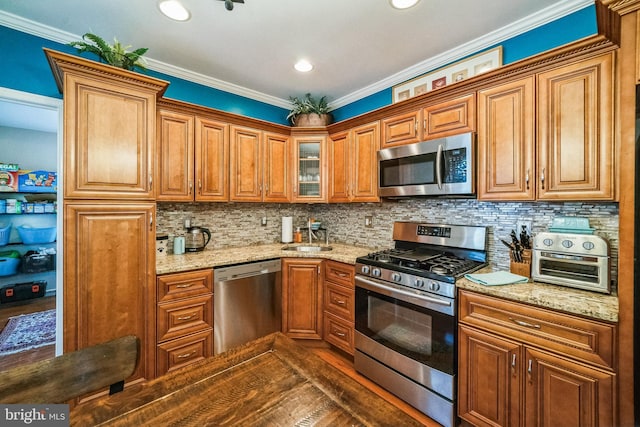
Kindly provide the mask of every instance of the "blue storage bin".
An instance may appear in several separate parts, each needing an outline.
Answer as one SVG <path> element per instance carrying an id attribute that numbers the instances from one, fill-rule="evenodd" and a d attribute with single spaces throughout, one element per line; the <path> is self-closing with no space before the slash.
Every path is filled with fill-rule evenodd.
<path id="1" fill-rule="evenodd" d="M 5 227 L 1 225 L 0 226 L 0 246 L 4 246 L 8 244 L 11 231 L 11 223 Z"/>
<path id="2" fill-rule="evenodd" d="M 18 257 L 10 256 L 0 256 L 0 276 L 6 276 L 16 274 L 17 272 L 20 261 L 19 255 L 18 253 Z"/>
<path id="3" fill-rule="evenodd" d="M 20 237 L 20 238 L 24 244 L 34 244 L 47 243 L 54 242 L 56 238 L 56 227 L 51 227 L 39 228 L 24 226 L 20 226 L 16 228 Z"/>

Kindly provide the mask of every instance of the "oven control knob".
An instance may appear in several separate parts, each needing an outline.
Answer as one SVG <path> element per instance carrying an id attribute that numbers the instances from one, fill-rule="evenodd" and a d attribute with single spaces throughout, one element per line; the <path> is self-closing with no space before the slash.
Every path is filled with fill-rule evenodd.
<path id="1" fill-rule="evenodd" d="M 552 246 L 553 244 L 553 240 L 549 238 L 545 238 L 543 241 L 543 244 L 546 246 Z"/>
<path id="2" fill-rule="evenodd" d="M 424 281 L 421 279 L 416 279 L 415 283 L 415 287 L 422 288 L 424 288 Z"/>
<path id="3" fill-rule="evenodd" d="M 361 268 L 361 272 L 364 274 L 369 274 L 370 271 L 370 267 L 368 266 L 362 266 Z"/>
<path id="4" fill-rule="evenodd" d="M 381 270 L 377 268 L 374 268 L 372 271 L 373 276 L 378 277 L 382 276 L 381 275 Z"/>
<path id="5" fill-rule="evenodd" d="M 431 282 L 429 285 L 429 290 L 434 291 L 438 291 L 440 289 L 440 285 L 439 284 L 435 282 Z"/>
<path id="6" fill-rule="evenodd" d="M 402 281 L 402 276 L 398 273 L 393 273 L 391 277 L 394 282 L 398 282 L 398 283 Z"/>
<path id="7" fill-rule="evenodd" d="M 582 245 L 585 250 L 590 250 L 594 249 L 595 245 L 593 242 L 587 241 L 588 242 L 584 242 Z"/>
<path id="8" fill-rule="evenodd" d="M 561 243 L 564 248 L 570 248 L 574 245 L 572 241 L 568 240 L 563 240 L 562 243 Z"/>

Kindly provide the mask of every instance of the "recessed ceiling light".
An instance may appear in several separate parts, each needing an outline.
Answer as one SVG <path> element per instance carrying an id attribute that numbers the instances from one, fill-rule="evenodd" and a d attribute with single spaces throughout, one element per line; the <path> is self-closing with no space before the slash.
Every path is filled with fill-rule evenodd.
<path id="1" fill-rule="evenodd" d="M 397 9 L 406 9 L 412 7 L 417 4 L 420 0 L 390 0 L 390 2 L 391 6 Z"/>
<path id="2" fill-rule="evenodd" d="M 179 21 L 186 21 L 190 19 L 190 12 L 177 0 L 164 0 L 159 3 L 159 8 L 163 14 L 171 19 Z"/>
<path id="3" fill-rule="evenodd" d="M 295 69 L 301 72 L 307 72 L 312 70 L 313 69 L 313 65 L 308 61 L 303 59 L 304 60 L 299 60 L 294 66 Z"/>

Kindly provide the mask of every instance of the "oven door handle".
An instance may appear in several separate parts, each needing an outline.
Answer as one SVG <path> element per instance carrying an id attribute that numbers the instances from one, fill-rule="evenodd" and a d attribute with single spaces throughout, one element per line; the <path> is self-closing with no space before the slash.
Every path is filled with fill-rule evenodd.
<path id="1" fill-rule="evenodd" d="M 421 293 L 416 293 L 399 289 L 395 286 L 391 286 L 359 276 L 356 276 L 356 282 L 360 283 L 362 288 L 388 296 L 393 298 L 400 299 L 399 296 L 404 296 L 414 298 L 427 303 L 433 303 L 448 307 L 452 306 L 452 300 L 445 300 L 425 295 Z"/>

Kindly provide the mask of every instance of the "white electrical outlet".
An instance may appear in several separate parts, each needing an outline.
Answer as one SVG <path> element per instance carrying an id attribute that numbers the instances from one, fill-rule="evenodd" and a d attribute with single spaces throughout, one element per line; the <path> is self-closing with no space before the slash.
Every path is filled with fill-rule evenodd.
<path id="1" fill-rule="evenodd" d="M 374 227 L 373 226 L 373 216 L 365 216 L 365 227 L 370 228 Z"/>
<path id="2" fill-rule="evenodd" d="M 525 227 L 526 231 L 527 234 L 532 237 L 532 221 L 528 220 L 519 220 L 518 222 L 517 220 L 516 231 L 515 229 L 516 233 L 519 239 L 520 234 L 523 230 L 523 226 Z"/>

